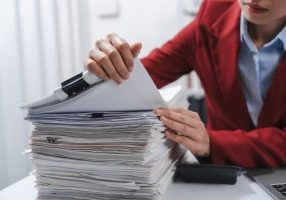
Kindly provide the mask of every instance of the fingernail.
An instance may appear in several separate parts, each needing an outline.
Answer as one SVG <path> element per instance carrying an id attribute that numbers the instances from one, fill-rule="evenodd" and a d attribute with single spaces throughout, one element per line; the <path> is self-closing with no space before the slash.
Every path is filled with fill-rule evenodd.
<path id="1" fill-rule="evenodd" d="M 125 75 L 125 79 L 129 79 L 130 77 L 130 73 L 129 73 Z"/>
<path id="2" fill-rule="evenodd" d="M 159 116 L 161 112 L 160 111 L 159 109 L 154 109 L 153 113 L 154 112 L 157 116 Z"/>
<path id="3" fill-rule="evenodd" d="M 160 115 L 161 113 L 161 112 L 158 108 L 156 111 L 157 115 Z"/>
<path id="4" fill-rule="evenodd" d="M 110 78 L 106 76 L 105 76 L 101 78 L 103 79 L 101 80 L 106 80 L 104 81 L 109 80 L 110 80 Z"/>
<path id="5" fill-rule="evenodd" d="M 124 82 L 120 79 L 118 80 L 117 81 L 118 84 L 122 84 Z"/>
<path id="6" fill-rule="evenodd" d="M 164 121 L 168 121 L 166 120 L 168 119 L 163 116 L 162 115 L 160 119 Z"/>
<path id="7" fill-rule="evenodd" d="M 134 67 L 132 66 L 133 67 L 129 67 L 128 71 L 131 73 L 132 72 Z"/>

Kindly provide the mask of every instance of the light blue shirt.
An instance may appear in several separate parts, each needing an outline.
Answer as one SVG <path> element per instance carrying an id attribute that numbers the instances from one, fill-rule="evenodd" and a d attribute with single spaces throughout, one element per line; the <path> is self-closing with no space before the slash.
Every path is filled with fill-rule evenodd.
<path id="1" fill-rule="evenodd" d="M 247 22 L 243 14 L 241 14 L 240 31 L 241 46 L 239 56 L 239 69 L 240 77 L 242 88 L 246 98 L 248 110 L 250 114 L 252 120 L 255 126 L 257 126 L 258 117 L 260 113 L 268 90 L 274 73 L 281 58 L 283 54 L 286 49 L 286 26 L 282 29 L 280 33 L 271 41 L 259 49 L 255 46 L 250 37 L 248 33 L 247 26 Z"/>

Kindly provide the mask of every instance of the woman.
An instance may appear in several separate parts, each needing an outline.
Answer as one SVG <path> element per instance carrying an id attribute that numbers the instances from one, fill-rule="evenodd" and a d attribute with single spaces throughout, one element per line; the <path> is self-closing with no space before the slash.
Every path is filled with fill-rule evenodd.
<path id="1" fill-rule="evenodd" d="M 200 119 L 197 113 L 178 108 L 162 109 L 156 109 L 155 112 L 166 126 L 173 130 L 182 133 L 178 135 L 167 131 L 166 135 L 169 139 L 188 147 L 199 159 L 208 160 L 216 164 L 233 164 L 245 167 L 277 167 L 286 165 L 286 90 L 284 89 L 286 72 L 286 30 L 285 26 L 286 18 L 286 0 L 235 0 L 221 1 L 205 0 L 198 15 L 195 20 L 159 49 L 155 49 L 145 58 L 141 60 L 158 88 L 163 86 L 175 80 L 182 75 L 195 70 L 201 79 L 206 95 L 206 101 L 208 116 L 207 128 Z M 115 34 L 110 34 L 104 39 L 97 41 L 95 47 L 91 50 L 87 65 L 88 69 L 103 79 L 111 79 L 119 83 L 127 79 L 132 71 L 133 57 L 138 55 L 141 48 L 141 43 L 130 44 Z"/>

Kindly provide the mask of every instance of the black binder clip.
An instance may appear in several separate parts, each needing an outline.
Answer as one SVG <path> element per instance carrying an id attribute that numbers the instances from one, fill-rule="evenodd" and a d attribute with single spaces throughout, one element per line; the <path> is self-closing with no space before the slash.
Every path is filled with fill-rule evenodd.
<path id="1" fill-rule="evenodd" d="M 104 82 L 104 81 L 100 79 L 89 71 L 85 71 L 76 75 L 61 83 L 61 86 L 55 89 L 54 92 L 56 98 L 62 101 L 69 97 L 75 96 L 76 95 L 80 93 L 97 84 Z"/>
<path id="2" fill-rule="evenodd" d="M 85 90 L 91 86 L 83 79 L 83 77 L 82 73 L 80 73 L 61 83 L 62 89 L 69 97 L 74 96 L 80 92 L 84 91 Z"/>

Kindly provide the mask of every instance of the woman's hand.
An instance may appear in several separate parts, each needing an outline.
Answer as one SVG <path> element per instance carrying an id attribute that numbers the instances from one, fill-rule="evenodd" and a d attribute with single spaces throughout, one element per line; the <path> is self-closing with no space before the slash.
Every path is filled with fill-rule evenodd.
<path id="1" fill-rule="evenodd" d="M 210 155 L 210 139 L 204 124 L 197 113 L 185 109 L 179 108 L 160 108 L 153 111 L 158 115 L 165 126 L 172 130 L 167 130 L 165 134 L 167 138 L 175 142 L 183 145 L 190 150 L 196 156 L 202 157 L 206 157 Z"/>
<path id="2" fill-rule="evenodd" d="M 107 35 L 105 39 L 101 39 L 95 42 L 95 47 L 89 52 L 89 58 L 86 59 L 85 64 L 88 70 L 92 72 L 100 78 L 104 80 L 112 79 L 119 84 L 125 80 L 129 78 L 130 74 L 132 71 L 134 62 L 134 58 L 138 55 L 142 47 L 141 43 L 135 43 L 130 45 L 122 38 L 116 34 L 112 33 Z"/>

